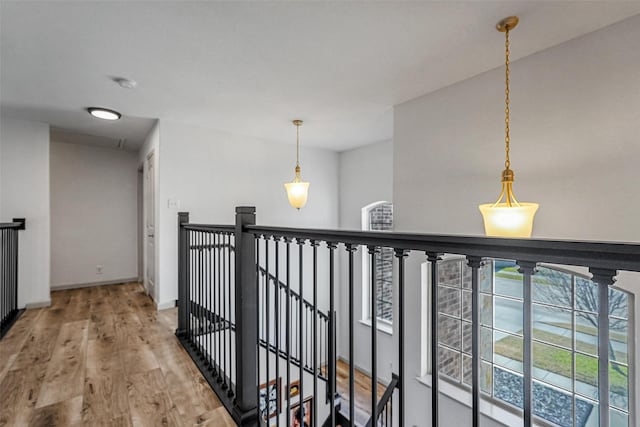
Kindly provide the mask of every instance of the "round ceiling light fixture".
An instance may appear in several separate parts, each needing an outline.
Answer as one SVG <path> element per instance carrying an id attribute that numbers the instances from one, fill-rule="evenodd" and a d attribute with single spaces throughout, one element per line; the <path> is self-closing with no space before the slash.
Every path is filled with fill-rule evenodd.
<path id="1" fill-rule="evenodd" d="M 86 110 L 94 117 L 99 118 L 105 120 L 110 120 L 112 121 L 120 119 L 122 115 L 117 111 L 99 107 L 90 107 Z"/>

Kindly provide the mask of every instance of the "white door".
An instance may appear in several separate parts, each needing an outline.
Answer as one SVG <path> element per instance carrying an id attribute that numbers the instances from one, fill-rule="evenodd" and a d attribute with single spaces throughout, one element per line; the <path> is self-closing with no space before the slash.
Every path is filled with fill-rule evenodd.
<path id="1" fill-rule="evenodd" d="M 147 293 L 156 300 L 155 287 L 155 173 L 154 154 L 152 151 L 147 158 L 145 170 L 145 221 L 146 243 L 145 276 L 145 286 Z"/>

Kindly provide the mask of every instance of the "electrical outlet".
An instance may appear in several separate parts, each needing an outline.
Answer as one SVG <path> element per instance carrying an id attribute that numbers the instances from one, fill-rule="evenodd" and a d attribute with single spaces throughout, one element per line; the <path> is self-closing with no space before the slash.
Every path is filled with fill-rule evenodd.
<path id="1" fill-rule="evenodd" d="M 102 274 L 103 272 L 103 266 L 101 265 L 96 265 L 96 274 Z"/>

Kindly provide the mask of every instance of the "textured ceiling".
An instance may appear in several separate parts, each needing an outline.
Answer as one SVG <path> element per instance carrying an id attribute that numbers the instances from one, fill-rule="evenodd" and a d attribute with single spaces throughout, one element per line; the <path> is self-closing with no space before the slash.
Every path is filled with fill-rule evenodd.
<path id="1" fill-rule="evenodd" d="M 0 43 L 1 54 L 0 97 L 3 114 L 46 122 L 63 129 L 117 140 L 126 139 L 129 150 L 138 146 L 157 118 L 195 124 L 275 141 L 294 142 L 295 132 L 290 120 L 298 117 L 306 121 L 301 133 L 305 144 L 340 150 L 391 138 L 393 130 L 392 106 L 502 65 L 503 37 L 493 26 L 502 17 L 517 13 L 522 21 L 513 35 L 513 58 L 523 57 L 640 13 L 640 2 L 523 2 L 469 2 L 194 2 L 182 1 L 0 2 L 1 27 Z M 83 109 L 95 105 L 118 109 L 125 117 L 117 122 L 101 122 L 89 116 Z M 138 81 L 136 90 L 124 90 L 110 79 L 121 75 Z"/>

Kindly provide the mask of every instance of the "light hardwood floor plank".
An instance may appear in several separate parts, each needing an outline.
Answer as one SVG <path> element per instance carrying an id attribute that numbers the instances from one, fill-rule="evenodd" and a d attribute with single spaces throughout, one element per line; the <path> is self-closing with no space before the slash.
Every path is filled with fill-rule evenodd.
<path id="1" fill-rule="evenodd" d="M 66 323 L 62 326 L 54 351 L 48 366 L 45 383 L 40 391 L 36 407 L 41 407 L 82 395 L 84 387 L 84 381 L 89 320 L 80 320 Z"/>
<path id="2" fill-rule="evenodd" d="M 21 317 L 24 320 L 16 323 L 2 340 L 0 347 L 0 380 L 1 382 L 2 374 L 9 370 L 11 365 L 17 357 L 17 354 L 23 347 L 31 331 L 36 323 L 39 316 L 43 313 L 42 309 L 26 310 Z"/>
<path id="3" fill-rule="evenodd" d="M 114 337 L 107 337 L 102 339 L 90 340 L 88 344 L 86 375 L 84 385 L 82 415 L 82 421 L 87 425 L 100 424 L 122 416 L 129 417 L 129 409 L 127 393 L 127 387 L 122 360 L 113 345 Z"/>
<path id="4" fill-rule="evenodd" d="M 226 427 L 236 425 L 230 417 L 174 335 L 177 321 L 176 308 L 159 313 L 140 284 L 132 283 L 52 292 L 52 307 L 27 310 L 0 344 L 0 426 L 161 426 L 202 425 Z"/>
<path id="5" fill-rule="evenodd" d="M 81 414 L 82 402 L 82 396 L 78 396 L 67 400 L 35 409 L 31 415 L 29 422 L 29 427 L 69 427 L 82 426 Z"/>
<path id="6" fill-rule="evenodd" d="M 176 426 L 183 425 L 182 419 L 168 393 L 164 378 L 159 368 L 153 370 L 131 376 L 127 385 L 131 413 L 131 417 L 134 426 Z"/>
<path id="7" fill-rule="evenodd" d="M 45 374 L 43 367 L 34 367 L 15 370 L 10 370 L 0 384 L 0 413 L 0 426 L 18 426 L 27 425 L 36 404 L 40 388 L 44 382 Z"/>

